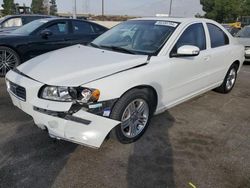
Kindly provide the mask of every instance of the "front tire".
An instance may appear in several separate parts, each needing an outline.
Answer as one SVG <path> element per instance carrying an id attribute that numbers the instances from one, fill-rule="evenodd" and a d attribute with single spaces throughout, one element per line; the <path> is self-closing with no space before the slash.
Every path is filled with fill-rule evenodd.
<path id="1" fill-rule="evenodd" d="M 19 56 L 15 51 L 10 48 L 1 46 L 0 49 L 0 77 L 1 77 L 5 76 L 8 71 L 13 69 L 19 65 L 20 64 L 20 60 Z"/>
<path id="2" fill-rule="evenodd" d="M 229 68 L 229 69 L 223 82 L 221 86 L 215 89 L 215 91 L 221 93 L 226 94 L 230 92 L 233 88 L 236 82 L 237 77 L 238 65 L 234 64 Z"/>
<path id="3" fill-rule="evenodd" d="M 123 144 L 126 144 L 134 142 L 140 138 L 145 132 L 148 126 L 153 113 L 153 108 L 154 106 L 152 98 L 149 92 L 149 90 L 145 89 L 133 89 L 126 93 L 120 98 L 112 109 L 111 118 L 122 122 L 112 130 L 111 135 L 113 137 Z"/>

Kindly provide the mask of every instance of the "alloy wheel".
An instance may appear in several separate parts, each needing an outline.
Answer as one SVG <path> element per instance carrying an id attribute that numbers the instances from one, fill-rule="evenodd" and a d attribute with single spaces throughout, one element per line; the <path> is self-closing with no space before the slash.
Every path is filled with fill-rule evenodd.
<path id="1" fill-rule="evenodd" d="M 133 138 L 137 136 L 143 131 L 146 126 L 148 122 L 149 116 L 149 107 L 146 101 L 142 99 L 137 99 L 128 104 L 123 113 L 121 121 L 121 125 L 122 133 L 128 138 Z"/>
<path id="2" fill-rule="evenodd" d="M 235 69 L 233 69 L 235 68 L 231 69 L 229 74 L 228 75 L 226 83 L 226 87 L 228 91 L 229 90 L 234 86 L 236 80 L 236 76 L 237 74 Z"/>
<path id="3" fill-rule="evenodd" d="M 16 67 L 18 63 L 18 59 L 14 53 L 10 50 L 7 50 L 3 49 L 5 50 L 0 50 L 0 75 L 2 76 L 6 75 L 6 73 L 10 70 L 11 70 Z"/>

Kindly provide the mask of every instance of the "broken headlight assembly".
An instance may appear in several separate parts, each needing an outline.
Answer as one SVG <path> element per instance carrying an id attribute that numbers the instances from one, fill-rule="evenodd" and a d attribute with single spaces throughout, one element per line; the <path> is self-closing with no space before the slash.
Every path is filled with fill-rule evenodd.
<path id="1" fill-rule="evenodd" d="M 56 101 L 67 102 L 71 102 L 76 101 L 76 102 L 84 104 L 85 103 L 96 102 L 98 101 L 100 96 L 100 92 L 98 89 L 94 89 L 79 87 L 69 87 L 49 86 L 43 86 L 40 91 L 39 94 L 39 98 Z"/>

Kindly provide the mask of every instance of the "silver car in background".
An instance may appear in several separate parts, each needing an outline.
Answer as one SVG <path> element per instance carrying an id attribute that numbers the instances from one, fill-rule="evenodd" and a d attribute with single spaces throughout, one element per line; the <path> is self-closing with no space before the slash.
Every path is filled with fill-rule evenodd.
<path id="1" fill-rule="evenodd" d="M 235 35 L 235 36 L 241 44 L 245 46 L 245 60 L 246 62 L 250 62 L 250 25 L 248 26 L 246 26 Z"/>

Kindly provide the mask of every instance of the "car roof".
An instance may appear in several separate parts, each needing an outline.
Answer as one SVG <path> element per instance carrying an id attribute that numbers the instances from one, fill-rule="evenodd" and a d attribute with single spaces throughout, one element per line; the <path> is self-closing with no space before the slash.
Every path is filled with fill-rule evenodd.
<path id="1" fill-rule="evenodd" d="M 42 18 L 37 20 L 43 20 L 48 22 L 57 21 L 63 20 L 63 21 L 67 20 L 65 21 L 72 21 L 70 20 L 76 21 L 80 21 L 89 23 L 97 25 L 108 30 L 108 28 L 100 24 L 93 22 L 83 19 L 74 19 L 70 18 L 58 17 L 50 17 L 46 18 Z"/>
<path id="2" fill-rule="evenodd" d="M 18 14 L 16 15 L 9 15 L 5 16 L 5 18 L 18 17 L 55 17 L 53 16 L 47 15 L 33 14 Z"/>
<path id="3" fill-rule="evenodd" d="M 90 22 L 88 20 L 82 19 L 76 19 L 61 17 L 57 17 L 53 16 L 55 17 L 49 17 L 45 18 L 47 17 L 41 19 L 51 21 L 56 20 L 74 20 L 81 21 Z"/>
<path id="4" fill-rule="evenodd" d="M 162 17 L 152 17 L 136 18 L 131 20 L 151 20 L 160 21 L 158 20 L 163 21 L 169 21 L 181 23 L 194 22 L 199 22 L 204 21 L 209 22 L 213 22 L 213 21 L 208 19 L 202 18 L 191 18 L 175 17 L 169 17 L 166 16 Z"/>
<path id="5" fill-rule="evenodd" d="M 42 20 L 51 21 L 62 20 L 73 20 L 69 18 L 57 17 L 46 17 L 44 18 L 39 19 Z M 80 21 L 84 21 L 86 20 L 82 20 Z"/>
<path id="6" fill-rule="evenodd" d="M 89 22 L 87 23 L 95 24 L 107 29 L 108 28 L 104 26 L 97 23 L 93 22 L 83 19 L 74 19 L 70 18 L 58 17 L 51 17 L 47 18 L 43 18 L 39 20 L 45 20 L 50 22 L 51 21 L 63 20 L 78 21 Z"/>

